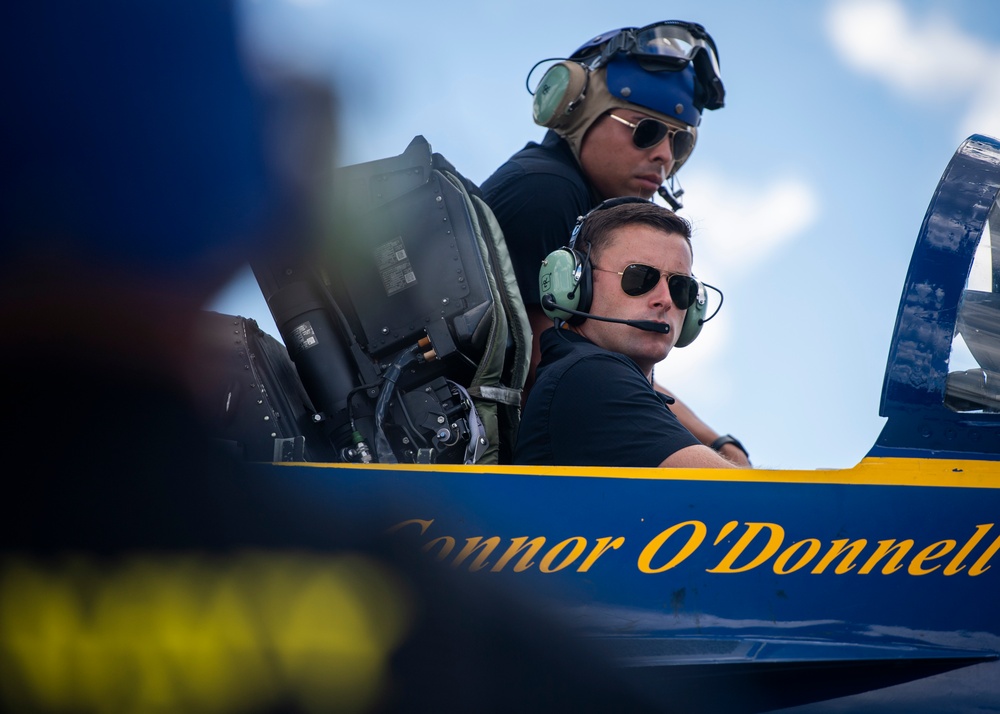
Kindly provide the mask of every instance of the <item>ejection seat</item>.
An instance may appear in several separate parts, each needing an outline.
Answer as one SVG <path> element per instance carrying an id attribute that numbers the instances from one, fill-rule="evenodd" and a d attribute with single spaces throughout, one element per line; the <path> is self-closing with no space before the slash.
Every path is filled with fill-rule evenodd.
<path id="1" fill-rule="evenodd" d="M 226 388 L 216 400 L 225 404 L 225 420 L 216 419 L 220 437 L 238 444 L 240 451 L 257 459 L 399 463 L 506 463 L 515 438 L 531 344 L 530 329 L 499 225 L 474 186 L 417 135 L 402 154 L 337 170 L 330 230 L 306 254 L 288 255 L 252 267 L 288 354 L 247 320 L 225 325 L 237 356 Z"/>

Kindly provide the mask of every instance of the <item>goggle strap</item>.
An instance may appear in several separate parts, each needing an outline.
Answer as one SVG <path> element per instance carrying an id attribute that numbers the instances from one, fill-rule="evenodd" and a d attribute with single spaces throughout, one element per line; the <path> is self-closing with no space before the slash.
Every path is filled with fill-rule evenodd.
<path id="1" fill-rule="evenodd" d="M 591 66 L 591 70 L 596 70 L 607 64 L 614 55 L 622 51 L 627 51 L 630 43 L 630 39 L 627 32 L 621 32 L 613 37 L 600 48 L 600 53 Z"/>

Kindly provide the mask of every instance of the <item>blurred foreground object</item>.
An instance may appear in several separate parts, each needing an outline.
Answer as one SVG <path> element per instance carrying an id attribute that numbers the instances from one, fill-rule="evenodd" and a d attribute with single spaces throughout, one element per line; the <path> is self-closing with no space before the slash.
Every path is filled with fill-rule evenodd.
<path id="1" fill-rule="evenodd" d="M 318 89 L 278 82 L 262 92 L 245 71 L 229 3 L 119 2 L 6 4 L 0 14 L 0 53 L 8 70 L 1 163 L 5 176 L 2 209 L 0 367 L 8 378 L 4 407 L 5 472 L 12 485 L 0 505 L 0 708 L 7 711 L 139 712 L 356 711 L 549 711 L 561 705 L 579 711 L 604 711 L 634 696 L 577 642 L 519 601 L 443 572 L 371 530 L 372 513 L 349 512 L 321 472 L 288 478 L 238 465 L 202 427 L 197 391 L 213 379 L 214 366 L 197 352 L 201 305 L 237 267 L 274 247 L 307 243 L 328 146 L 330 103 Z"/>

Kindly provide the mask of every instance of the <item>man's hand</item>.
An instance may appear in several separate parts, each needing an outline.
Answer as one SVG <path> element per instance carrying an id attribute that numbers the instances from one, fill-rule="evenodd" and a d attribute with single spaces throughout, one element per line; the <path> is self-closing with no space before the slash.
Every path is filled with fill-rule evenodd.
<path id="1" fill-rule="evenodd" d="M 747 455 L 739 448 L 732 444 L 726 444 L 721 447 L 718 452 L 723 457 L 737 466 L 747 468 L 751 468 L 752 466 Z"/>

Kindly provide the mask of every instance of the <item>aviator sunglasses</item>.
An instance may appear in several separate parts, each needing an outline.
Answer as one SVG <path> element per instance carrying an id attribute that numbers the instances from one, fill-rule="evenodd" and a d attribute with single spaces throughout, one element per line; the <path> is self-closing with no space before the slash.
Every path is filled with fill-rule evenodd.
<path id="1" fill-rule="evenodd" d="M 658 269 L 644 264 L 630 264 L 622 271 L 614 271 L 593 266 L 594 269 L 603 272 L 615 273 L 621 277 L 621 288 L 629 296 L 636 297 L 646 294 L 655 288 L 661 278 L 665 276 L 672 301 L 678 309 L 687 310 L 697 299 L 700 285 L 697 279 L 692 276 L 683 274 L 664 274 Z"/>
<path id="2" fill-rule="evenodd" d="M 647 117 L 642 119 L 637 123 L 633 123 L 612 113 L 610 117 L 632 129 L 632 139 L 635 146 L 640 149 L 650 149 L 669 137 L 671 142 L 671 151 L 675 162 L 680 163 L 686 160 L 693 150 L 695 141 L 694 134 L 688 130 L 671 126 L 659 120 Z"/>

